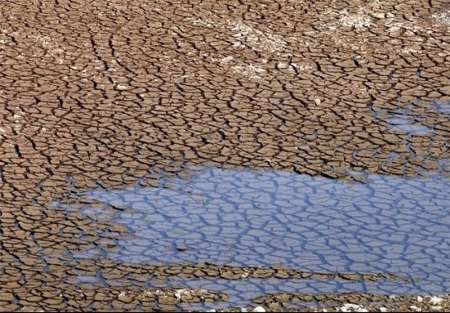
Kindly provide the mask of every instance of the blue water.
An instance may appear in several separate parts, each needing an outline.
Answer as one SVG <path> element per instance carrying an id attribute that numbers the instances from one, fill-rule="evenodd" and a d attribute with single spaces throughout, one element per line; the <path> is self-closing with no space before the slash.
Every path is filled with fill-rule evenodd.
<path id="1" fill-rule="evenodd" d="M 141 184 L 110 190 L 96 188 L 78 195 L 84 202 L 103 203 L 102 208 L 87 204 L 81 209 L 81 215 L 113 225 L 122 225 L 128 229 L 128 234 L 113 237 L 115 248 L 106 248 L 100 244 L 74 254 L 76 258 L 105 258 L 118 262 L 154 264 L 211 262 L 219 264 L 268 266 L 279 264 L 307 271 L 346 272 L 387 272 L 407 275 L 414 279 L 414 284 L 408 287 L 410 291 L 442 292 L 450 290 L 450 179 L 438 173 L 420 178 L 366 175 L 363 183 L 342 181 L 287 172 L 240 169 L 190 168 L 188 178 L 167 178 L 157 187 L 146 187 Z M 64 207 L 70 212 L 70 204 Z"/>
<path id="2" fill-rule="evenodd" d="M 450 100 L 445 101 L 441 100 L 443 101 L 434 101 L 432 105 L 433 105 L 436 110 L 437 111 L 442 114 L 450 114 Z"/>
<path id="3" fill-rule="evenodd" d="M 429 135 L 433 133 L 433 129 L 427 126 L 421 124 L 409 116 L 405 114 L 401 114 L 396 116 L 391 117 L 387 120 L 392 130 L 396 132 L 409 134 L 412 135 L 419 135 L 424 136 Z"/>

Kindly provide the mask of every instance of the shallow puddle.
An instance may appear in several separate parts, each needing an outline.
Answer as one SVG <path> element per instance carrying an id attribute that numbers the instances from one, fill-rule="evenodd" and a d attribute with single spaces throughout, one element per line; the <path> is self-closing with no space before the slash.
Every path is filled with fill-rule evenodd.
<path id="1" fill-rule="evenodd" d="M 438 101 L 438 100 L 430 102 L 418 99 L 407 106 L 393 110 L 385 110 L 373 111 L 373 115 L 375 119 L 384 123 L 393 132 L 400 135 L 417 136 L 433 136 L 443 128 L 429 123 L 429 119 L 435 120 L 436 118 L 444 120 L 448 119 L 448 115 L 450 114 L 450 101 Z"/>
<path id="2" fill-rule="evenodd" d="M 412 117 L 406 114 L 402 113 L 401 114 L 397 114 L 389 118 L 388 122 L 391 128 L 396 132 L 409 134 L 414 135 L 419 135 L 423 136 L 432 134 L 433 130 L 430 128 L 415 121 Z"/>
<path id="3" fill-rule="evenodd" d="M 450 101 L 434 101 L 433 104 L 433 106 L 436 110 L 437 111 L 442 114 L 450 114 Z"/>
<path id="4" fill-rule="evenodd" d="M 428 126 L 421 123 L 418 119 L 420 115 L 413 113 L 412 108 L 406 107 L 408 108 L 398 109 L 394 111 L 388 111 L 374 112 L 374 117 L 379 120 L 385 122 L 391 131 L 395 133 L 407 135 L 424 136 L 429 136 L 434 133 L 434 129 Z M 439 107 L 440 103 L 435 103 L 432 107 L 437 111 L 435 112 L 444 113 L 445 107 L 443 110 L 440 106 Z"/>
<path id="5" fill-rule="evenodd" d="M 127 235 L 112 236 L 113 248 L 100 244 L 73 254 L 76 259 L 107 259 L 118 262 L 149 264 L 196 264 L 200 262 L 244 266 L 267 266 L 280 265 L 312 272 L 385 272 L 410 276 L 414 282 L 408 287 L 409 291 L 441 292 L 450 289 L 450 274 L 448 270 L 450 255 L 450 179 L 438 173 L 418 178 L 367 175 L 363 183 L 344 181 L 280 171 L 262 171 L 241 169 L 191 168 L 187 178 L 171 178 L 162 181 L 159 187 L 146 187 L 141 184 L 110 190 L 98 188 L 76 195 L 83 202 L 102 203 L 104 207 L 86 204 L 81 209 L 81 215 L 113 225 L 121 225 L 127 229 Z M 63 203 L 54 203 L 70 212 L 80 210 Z M 399 284 L 386 284 L 392 293 L 397 291 Z"/>

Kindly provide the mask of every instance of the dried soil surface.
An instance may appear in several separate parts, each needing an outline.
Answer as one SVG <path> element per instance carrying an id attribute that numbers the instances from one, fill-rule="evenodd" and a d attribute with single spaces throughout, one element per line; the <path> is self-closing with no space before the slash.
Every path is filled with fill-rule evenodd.
<path id="1" fill-rule="evenodd" d="M 140 183 L 150 188 L 160 185 L 162 177 L 182 175 L 184 166 L 204 166 L 225 169 L 273 170 L 336 180 L 360 181 L 362 176 L 421 178 L 432 172 L 449 178 L 450 100 L 450 4 L 444 0 L 360 0 L 176 1 L 108 0 L 2 0 L 0 16 L 0 311 L 79 310 L 177 310 L 229 301 L 228 292 L 171 286 L 166 279 L 250 280 L 287 279 L 354 282 L 403 281 L 404 276 L 384 271 L 314 271 L 286 266 L 229 266 L 207 263 L 151 264 L 112 260 L 102 256 L 80 258 L 78 253 L 93 246 L 106 247 L 102 251 L 119 246 L 118 237 L 129 235 L 129 227 L 56 207 L 56 203 L 97 205 L 77 196 L 94 188 L 110 190 Z M 366 293 L 312 295 L 297 290 L 287 294 L 255 295 L 249 304 L 273 310 L 303 307 L 334 310 L 384 309 L 389 310 L 450 310 L 447 295 L 440 301 L 408 295 L 397 298 Z M 448 257 L 449 243 L 448 234 L 435 250 Z M 447 215 L 439 219 L 441 229 L 450 225 Z M 443 268 L 449 265 L 425 261 L 430 267 Z M 124 209 L 108 204 L 108 210 Z M 441 290 L 450 291 L 448 283 Z M 440 203 L 450 203 L 449 197 Z"/>

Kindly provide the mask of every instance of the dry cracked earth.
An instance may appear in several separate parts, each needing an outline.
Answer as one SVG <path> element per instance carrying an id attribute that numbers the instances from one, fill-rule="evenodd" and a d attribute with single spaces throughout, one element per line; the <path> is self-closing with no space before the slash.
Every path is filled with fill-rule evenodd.
<path id="1" fill-rule="evenodd" d="M 248 0 L 163 1 L 125 0 L 5 0 L 0 5 L 0 311 L 170 310 L 286 310 L 389 311 L 450 310 L 450 197 L 448 193 L 450 186 L 450 3 L 445 0 Z"/>

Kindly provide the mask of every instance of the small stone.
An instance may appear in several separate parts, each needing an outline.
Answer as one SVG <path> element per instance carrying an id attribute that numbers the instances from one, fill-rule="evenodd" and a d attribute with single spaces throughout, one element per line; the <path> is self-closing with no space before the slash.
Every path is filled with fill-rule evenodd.
<path id="1" fill-rule="evenodd" d="M 125 90 L 129 89 L 129 87 L 125 85 L 120 84 L 116 86 L 117 90 Z"/>
<path id="2" fill-rule="evenodd" d="M 180 289 L 176 291 L 175 294 L 176 299 L 179 301 L 181 300 L 183 294 L 184 295 L 186 293 L 187 293 L 185 289 Z"/>
<path id="3" fill-rule="evenodd" d="M 220 63 L 224 64 L 228 63 L 234 59 L 233 56 L 226 56 L 228 57 L 224 57 L 220 62 Z"/>
<path id="4" fill-rule="evenodd" d="M 381 12 L 375 12 L 377 13 L 372 13 L 371 15 L 376 18 L 379 19 L 383 19 L 385 16 L 385 14 Z"/>
<path id="5" fill-rule="evenodd" d="M 441 298 L 436 296 L 434 296 L 432 297 L 431 298 L 429 302 L 433 305 L 437 305 L 439 304 L 444 300 Z"/>
<path id="6" fill-rule="evenodd" d="M 133 298 L 127 295 L 126 292 L 121 292 L 118 296 L 119 301 L 126 303 L 131 303 L 133 300 Z"/>
<path id="7" fill-rule="evenodd" d="M 265 308 L 261 306 L 258 306 L 254 308 L 253 311 L 254 312 L 266 312 Z"/>
<path id="8" fill-rule="evenodd" d="M 368 312 L 368 310 L 364 308 L 360 305 L 353 304 L 349 303 L 345 303 L 340 309 L 340 311 L 345 312 Z"/>

